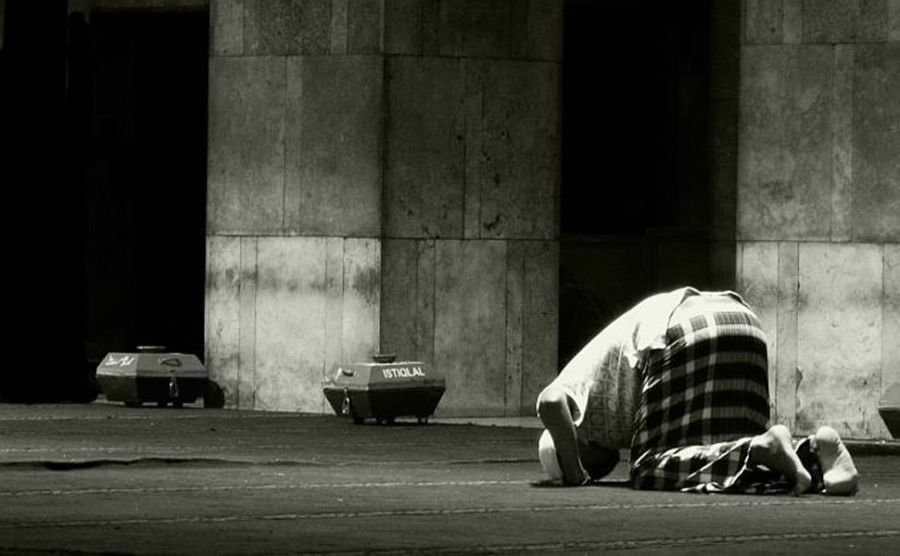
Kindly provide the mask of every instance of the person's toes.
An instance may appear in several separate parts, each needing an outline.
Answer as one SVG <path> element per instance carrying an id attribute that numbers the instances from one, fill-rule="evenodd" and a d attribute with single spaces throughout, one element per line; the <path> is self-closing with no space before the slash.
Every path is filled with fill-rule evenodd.
<path id="1" fill-rule="evenodd" d="M 823 480 L 825 488 L 824 493 L 828 495 L 851 495 L 856 493 L 858 489 L 858 472 L 846 447 L 835 430 L 827 425 L 819 428 L 815 435 L 815 440 L 819 459 L 823 474 Z"/>

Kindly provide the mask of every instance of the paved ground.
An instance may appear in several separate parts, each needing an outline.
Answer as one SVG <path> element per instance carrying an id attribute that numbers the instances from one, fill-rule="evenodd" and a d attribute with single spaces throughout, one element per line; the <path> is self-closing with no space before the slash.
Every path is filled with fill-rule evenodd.
<path id="1" fill-rule="evenodd" d="M 854 444 L 852 448 L 863 478 L 861 493 L 853 498 L 716 496 L 634 491 L 624 486 L 626 471 L 621 465 L 604 485 L 575 489 L 550 488 L 537 484 L 541 477 L 534 446 L 539 432 L 533 428 L 490 427 L 455 424 L 356 425 L 336 417 L 198 409 L 128 408 L 98 402 L 90 405 L 32 406 L 0 405 L 0 554 L 43 553 L 96 553 L 337 554 L 580 553 L 603 551 L 710 554 L 731 553 L 895 553 L 900 539 L 900 444 Z"/>

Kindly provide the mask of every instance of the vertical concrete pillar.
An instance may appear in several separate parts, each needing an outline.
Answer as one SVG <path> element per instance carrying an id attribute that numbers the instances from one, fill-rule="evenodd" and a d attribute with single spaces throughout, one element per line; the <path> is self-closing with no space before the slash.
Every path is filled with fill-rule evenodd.
<path id="1" fill-rule="evenodd" d="M 770 363 L 777 421 L 793 426 L 796 433 L 808 433 L 821 424 L 830 424 L 849 437 L 886 438 L 888 433 L 877 413 L 877 401 L 887 387 L 898 380 L 900 365 L 897 355 L 896 253 L 900 235 L 900 50 L 896 2 L 852 0 L 839 2 L 784 0 L 744 0 L 743 5 L 737 205 L 738 285 L 758 311 L 770 337 Z"/>
<path id="2" fill-rule="evenodd" d="M 320 381 L 331 366 L 343 360 L 365 360 L 378 348 L 381 268 L 381 199 L 383 136 L 383 58 L 380 50 L 381 2 L 328 0 L 288 1 L 215 0 L 210 4 L 212 39 L 210 55 L 208 201 L 207 361 L 212 376 L 222 387 L 229 407 L 320 412 L 325 410 Z"/>
<path id="3" fill-rule="evenodd" d="M 224 389 L 228 406 L 278 410 L 325 411 L 319 379 L 337 361 L 364 360 L 377 349 L 425 361 L 446 373 L 448 390 L 438 410 L 444 414 L 520 415 L 533 412 L 534 397 L 556 373 L 560 77 L 562 42 L 562 3 L 554 0 L 214 0 L 211 5 L 207 333 L 207 361 L 212 375 Z"/>
<path id="4" fill-rule="evenodd" d="M 445 415 L 532 415 L 537 392 L 556 374 L 558 291 L 558 199 L 560 164 L 560 76 L 562 47 L 562 3 L 554 0 L 386 0 L 384 37 L 387 122 L 385 133 L 383 288 L 381 318 L 382 347 L 406 357 L 422 358 L 447 374 L 447 391 L 438 411 Z"/>

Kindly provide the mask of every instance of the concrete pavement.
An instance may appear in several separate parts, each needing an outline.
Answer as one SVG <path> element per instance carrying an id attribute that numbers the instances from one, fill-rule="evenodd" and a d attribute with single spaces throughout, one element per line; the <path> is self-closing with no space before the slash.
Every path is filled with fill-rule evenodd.
<path id="1" fill-rule="evenodd" d="M 626 469 L 622 464 L 604 484 L 578 489 L 543 487 L 535 447 L 538 432 L 529 421 L 512 428 L 437 421 L 425 426 L 402 422 L 393 426 L 357 425 L 338 417 L 200 409 L 126 408 L 120 405 L 95 403 L 84 405 L 0 405 L 0 553 L 370 554 L 585 553 L 604 551 L 706 553 L 737 552 L 890 553 L 900 544 L 900 450 L 898 442 L 850 444 L 862 476 L 861 494 L 851 498 L 699 495 L 633 491 L 625 485 Z"/>

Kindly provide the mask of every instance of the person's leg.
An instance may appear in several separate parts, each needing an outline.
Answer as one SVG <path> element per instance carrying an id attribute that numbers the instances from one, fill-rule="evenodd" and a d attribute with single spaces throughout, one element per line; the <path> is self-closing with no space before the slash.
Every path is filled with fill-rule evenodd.
<path id="1" fill-rule="evenodd" d="M 563 476 L 563 484 L 570 485 L 581 485 L 589 478 L 581 463 L 579 456 L 577 434 L 572 415 L 569 398 L 560 388 L 549 387 L 541 393 L 538 403 L 538 413 L 543 424 L 552 437 Z"/>
<path id="2" fill-rule="evenodd" d="M 749 446 L 747 465 L 762 465 L 781 474 L 793 485 L 792 493 L 796 495 L 802 494 L 808 490 L 811 484 L 811 477 L 809 473 L 803 466 L 792 445 L 792 437 L 788 429 L 783 425 L 775 425 L 766 432 L 751 439 Z"/>
<path id="3" fill-rule="evenodd" d="M 631 473 L 635 488 L 665 490 L 694 489 L 706 491 L 719 491 L 739 486 L 738 478 L 743 478 L 752 447 L 757 458 L 765 447 L 781 438 L 781 434 L 769 433 L 769 406 L 767 348 L 765 336 L 755 316 L 741 304 L 726 297 L 708 298 L 695 297 L 687 299 L 669 319 L 665 349 L 651 355 L 649 363 L 642 373 L 641 393 L 631 451 Z"/>

